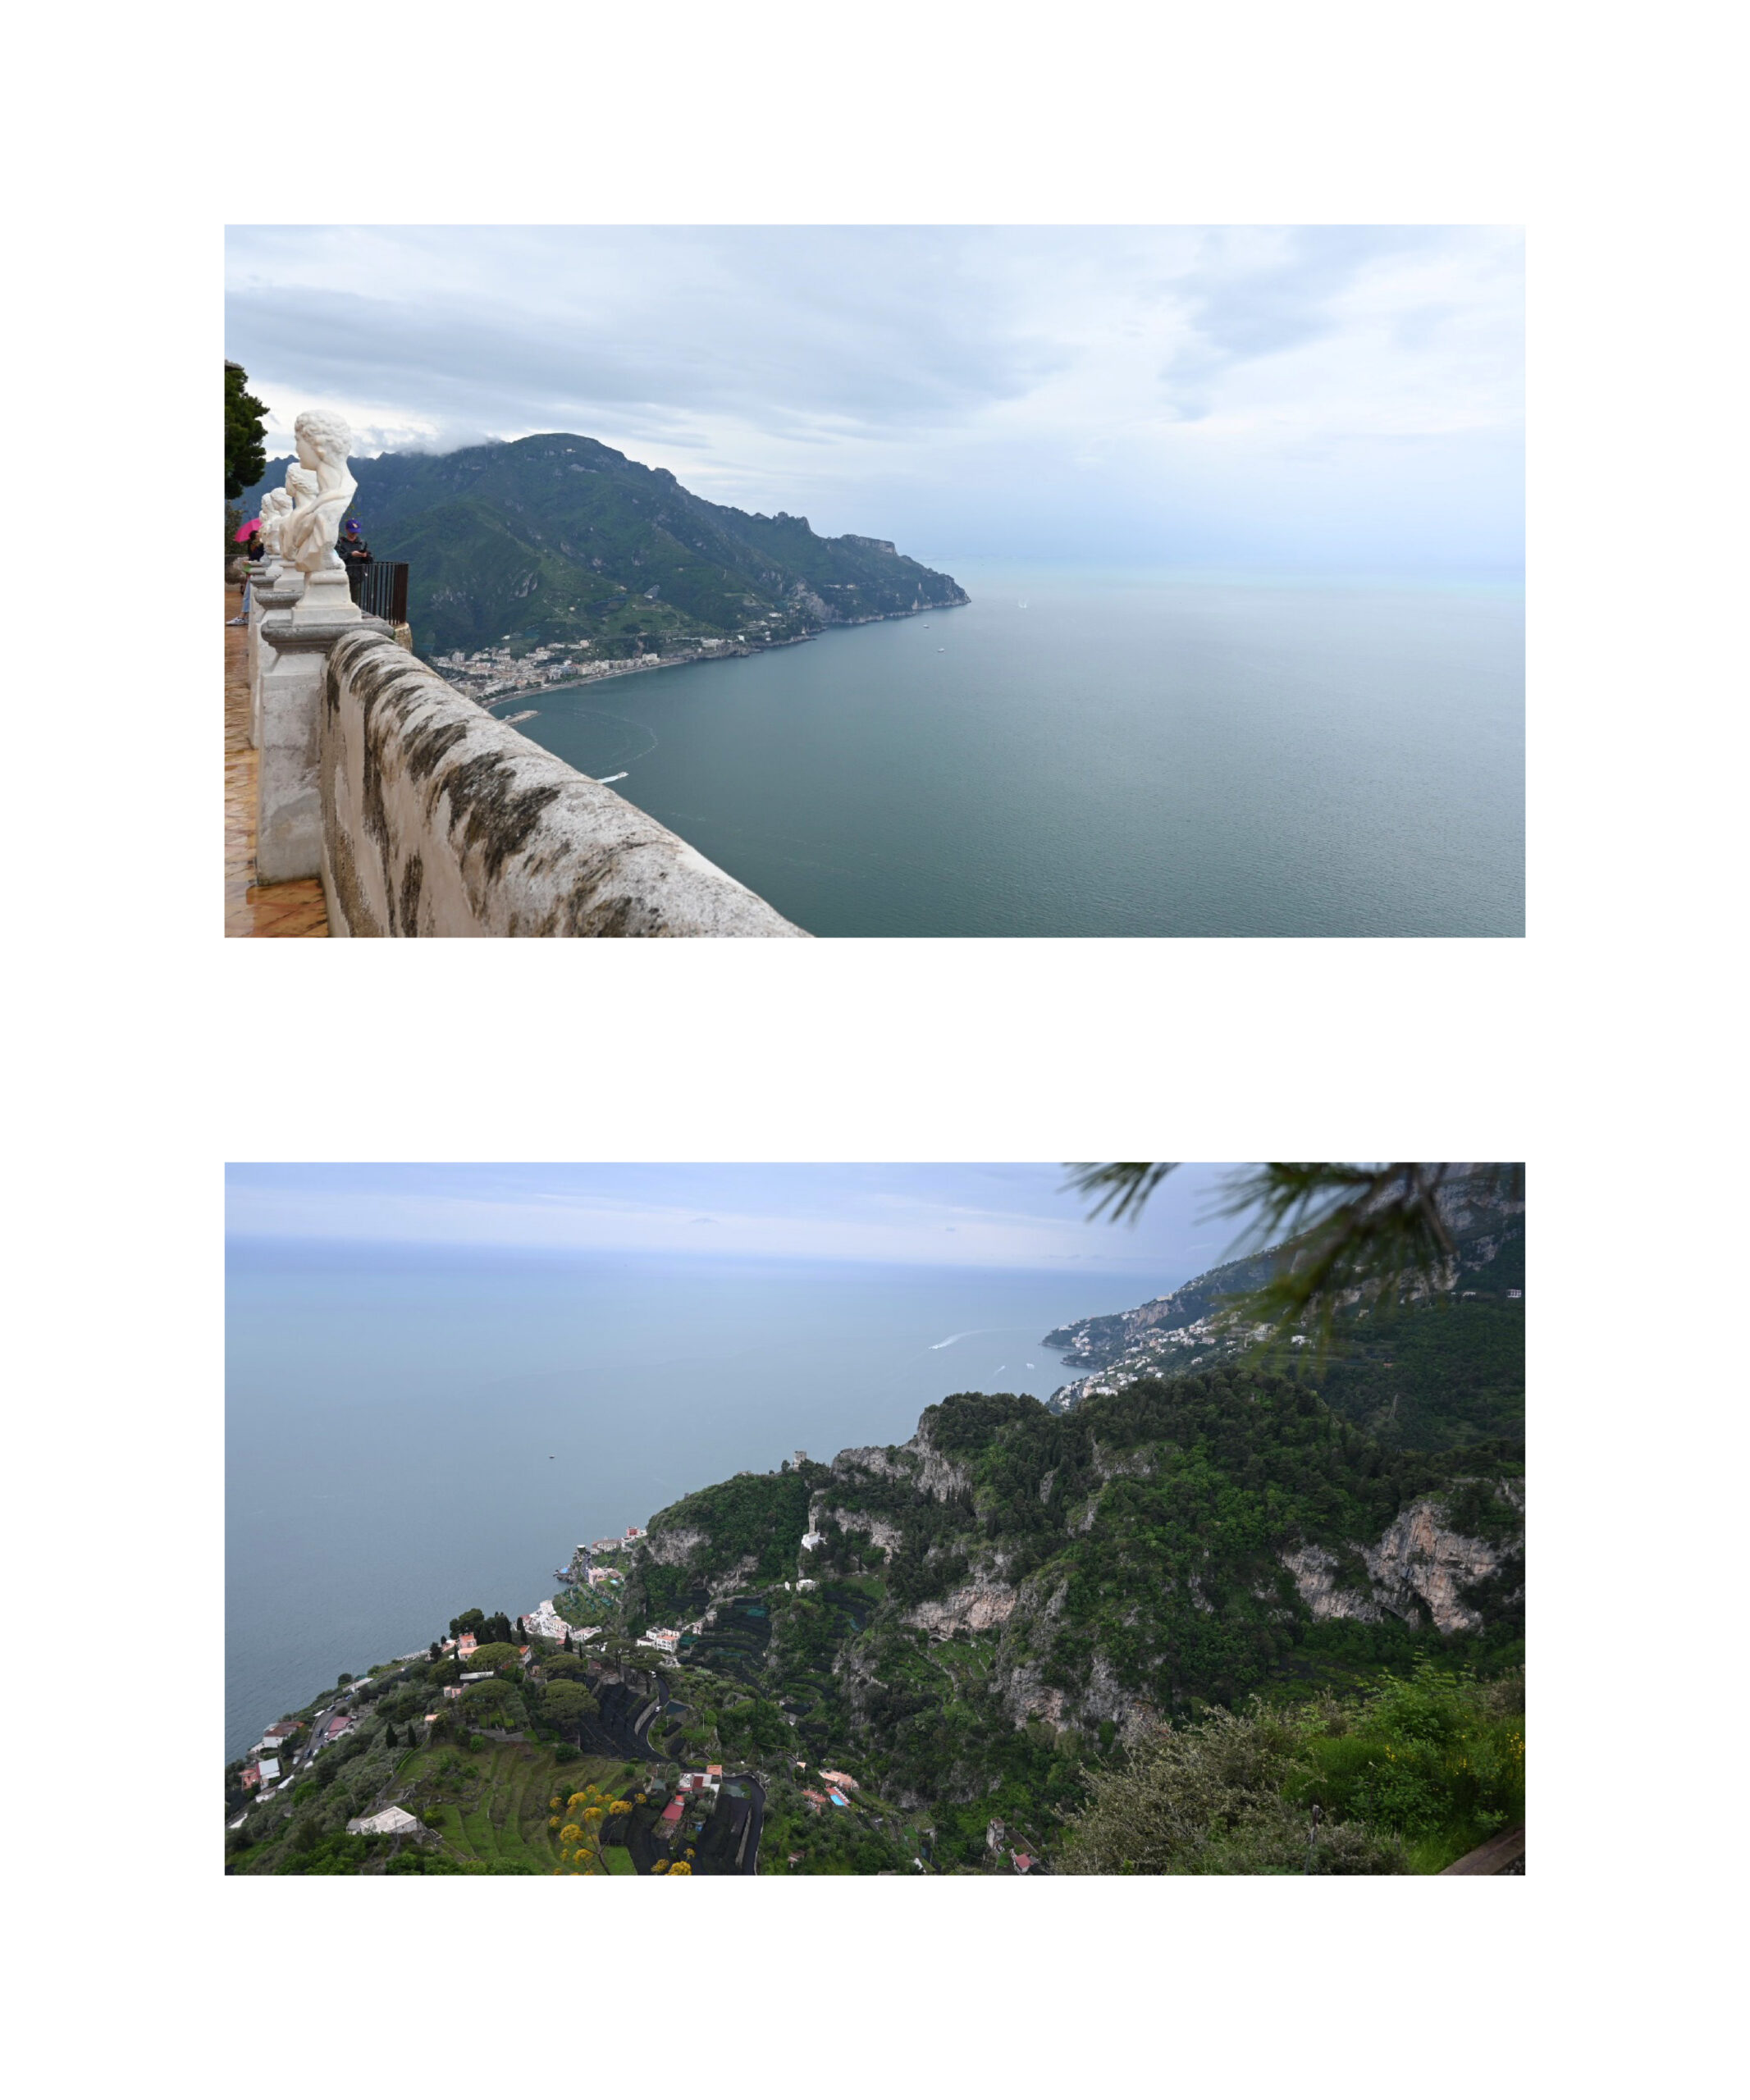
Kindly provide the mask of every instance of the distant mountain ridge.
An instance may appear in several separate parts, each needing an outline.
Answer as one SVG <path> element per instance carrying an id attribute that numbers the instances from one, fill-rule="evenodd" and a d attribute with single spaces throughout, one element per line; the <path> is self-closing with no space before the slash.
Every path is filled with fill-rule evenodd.
<path id="1" fill-rule="evenodd" d="M 1307 1367 L 1326 1405 L 1391 1448 L 1441 1450 L 1485 1439 L 1524 1435 L 1524 1203 L 1467 1183 L 1456 1183 L 1442 1198 L 1456 1252 L 1449 1289 L 1389 1308 L 1353 1312 L 1338 1319 L 1332 1354 L 1315 1371 Z M 1056 1390 L 1048 1404 L 1058 1413 L 1147 1377 L 1177 1376 L 1236 1360 L 1258 1346 L 1257 1337 L 1229 1316 L 1230 1301 L 1263 1285 L 1277 1264 L 1275 1249 L 1227 1262 L 1130 1311 L 1069 1322 L 1041 1339 L 1085 1373 Z M 1264 1360 L 1282 1369 L 1312 1343 L 1273 1344 Z"/>
<path id="2" fill-rule="evenodd" d="M 825 628 L 968 603 L 956 580 L 898 553 L 891 541 L 854 533 L 822 538 L 804 518 L 747 513 L 693 495 L 665 469 L 651 469 L 587 436 L 557 432 L 438 454 L 388 454 L 349 463 L 359 485 L 354 507 L 375 555 L 410 564 L 409 616 L 421 655 L 480 650 L 509 640 L 514 654 L 542 645 L 588 650 L 596 660 L 663 652 L 692 643 L 720 643 L 727 652 L 802 639 Z M 265 491 L 284 482 L 284 459 L 241 499 L 247 515 Z"/>

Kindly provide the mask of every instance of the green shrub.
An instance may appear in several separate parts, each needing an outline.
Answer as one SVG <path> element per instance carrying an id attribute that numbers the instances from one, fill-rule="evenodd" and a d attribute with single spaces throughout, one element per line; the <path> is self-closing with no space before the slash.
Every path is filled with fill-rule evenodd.
<path id="1" fill-rule="evenodd" d="M 1219 1711 L 1185 1728 L 1163 1728 L 1135 1747 L 1129 1767 L 1120 1772 L 1089 1774 L 1093 1800 L 1072 1827 L 1061 1862 L 1066 1871 L 1088 1874 L 1378 1874 L 1404 1871 L 1401 1848 L 1394 1838 L 1359 1824 L 1326 1823 L 1314 1838 L 1310 1813 L 1284 1794 L 1300 1737 L 1293 1721 L 1270 1714 L 1255 1699 L 1243 1714 Z"/>
<path id="2" fill-rule="evenodd" d="M 1255 1697 L 1241 1713 L 1218 1710 L 1186 1727 L 1162 1729 L 1135 1745 L 1125 1769 L 1086 1774 L 1092 1800 L 1071 1825 L 1062 1860 L 1067 1870 L 1087 1873 L 1436 1873 L 1494 1833 L 1524 1820 L 1523 1683 L 1517 1673 L 1487 1684 L 1423 1660 L 1407 1676 L 1378 1675 L 1364 1691 L 1341 1698 L 1328 1695 L 1305 1708 L 1271 1710 Z"/>
<path id="3" fill-rule="evenodd" d="M 1410 1847 L 1411 1870 L 1437 1871 L 1492 1836 L 1524 1819 L 1523 1683 L 1517 1673 L 1487 1686 L 1423 1660 L 1408 1678 L 1381 1677 L 1359 1700 L 1324 1702 L 1303 1743 L 1288 1792 L 1297 1801 L 1318 1801 L 1328 1813 L 1398 1833 Z"/>

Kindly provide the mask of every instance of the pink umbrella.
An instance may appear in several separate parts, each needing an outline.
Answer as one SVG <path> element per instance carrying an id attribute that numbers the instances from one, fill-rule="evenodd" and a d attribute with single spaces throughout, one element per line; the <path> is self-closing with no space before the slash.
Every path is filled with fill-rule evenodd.
<path id="1" fill-rule="evenodd" d="M 234 541 L 240 544 L 245 542 L 260 530 L 260 520 L 240 526 L 234 536 Z"/>

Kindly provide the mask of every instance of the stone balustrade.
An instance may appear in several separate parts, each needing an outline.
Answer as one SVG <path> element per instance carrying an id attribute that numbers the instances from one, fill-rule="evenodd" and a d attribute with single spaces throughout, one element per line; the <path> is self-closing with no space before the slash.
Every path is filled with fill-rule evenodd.
<path id="1" fill-rule="evenodd" d="M 643 812 L 492 717 L 363 620 L 327 647 L 318 741 L 322 832 L 320 866 L 332 934 L 373 936 L 806 937 L 776 911 Z"/>
<path id="2" fill-rule="evenodd" d="M 258 751 L 257 876 L 263 884 L 320 874 L 332 935 L 807 938 L 769 906 L 642 811 L 516 733 L 424 666 L 390 628 L 354 605 L 322 510 L 343 507 L 354 485 L 345 470 L 346 431 L 336 418 L 311 413 L 299 418 L 299 466 L 288 471 L 288 500 L 275 507 L 267 560 L 253 568 L 248 644 L 253 738 Z"/>

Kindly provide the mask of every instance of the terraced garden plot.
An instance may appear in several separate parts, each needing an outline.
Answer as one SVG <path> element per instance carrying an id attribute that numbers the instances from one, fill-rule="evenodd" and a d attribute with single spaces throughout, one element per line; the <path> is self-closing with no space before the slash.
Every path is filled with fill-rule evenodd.
<path id="1" fill-rule="evenodd" d="M 444 1774 L 444 1755 L 424 1751 L 404 1763 L 400 1775 L 413 1783 L 409 1804 L 416 1810 L 441 1806 L 448 1811 L 441 1828 L 445 1845 L 457 1857 L 482 1862 L 494 1871 L 550 1873 L 560 1864 L 557 1833 L 549 1829 L 550 1801 L 556 1793 L 563 1801 L 592 1783 L 606 1788 L 622 1785 L 626 1760 L 587 1758 L 561 1764 L 545 1746 L 525 1743 L 495 1744 L 484 1753 L 462 1753 L 466 1775 Z"/>

